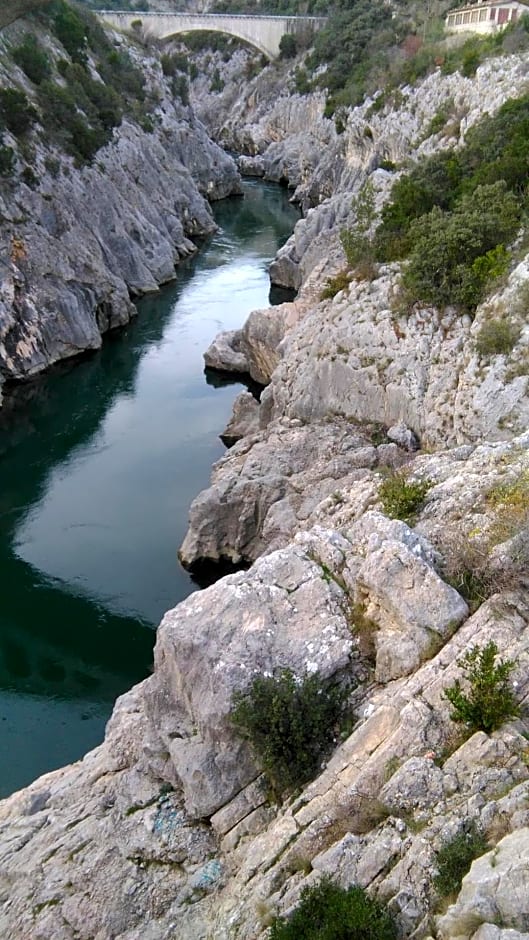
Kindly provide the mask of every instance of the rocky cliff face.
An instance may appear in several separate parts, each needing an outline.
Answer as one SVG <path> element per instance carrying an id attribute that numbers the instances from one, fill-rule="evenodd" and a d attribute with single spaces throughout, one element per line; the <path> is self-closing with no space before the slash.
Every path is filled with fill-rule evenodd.
<path id="1" fill-rule="evenodd" d="M 152 131 L 146 131 L 137 123 L 127 118 L 114 132 L 113 140 L 98 152 L 92 164 L 79 169 L 56 145 L 42 139 L 37 125 L 25 143 L 32 148 L 33 179 L 22 173 L 22 162 L 12 178 L 0 178 L 0 210 L 2 217 L 0 240 L 0 381 L 23 378 L 42 370 L 58 360 L 101 345 L 103 332 L 126 323 L 136 312 L 131 299 L 173 278 L 179 261 L 197 249 L 192 239 L 215 229 L 208 202 L 239 191 L 239 177 L 233 162 L 210 138 L 191 110 L 173 95 L 156 58 L 132 51 L 158 101 L 152 117 Z M 30 99 L 34 92 L 29 81 L 7 56 L 12 45 L 19 39 L 24 25 L 20 22 L 0 34 L 4 57 L 0 81 L 5 87 L 15 75 L 18 87 L 25 88 Z M 4 141 L 17 148 L 17 140 L 9 134 Z"/>
<path id="2" fill-rule="evenodd" d="M 459 673 L 457 661 L 464 651 L 493 637 L 504 655 L 516 660 L 515 682 L 518 700 L 527 703 L 529 654 L 527 597 L 519 581 L 514 593 L 497 574 L 499 592 L 470 616 L 465 600 L 439 575 L 443 540 L 452 532 L 490 528 L 498 514 L 487 494 L 525 476 L 529 468 L 529 439 L 414 457 L 410 470 L 433 483 L 415 529 L 384 516 L 377 507 L 382 447 L 366 446 L 343 426 L 342 453 L 348 440 L 364 467 L 348 473 L 335 457 L 337 491 L 305 509 L 304 527 L 292 526 L 288 545 L 259 558 L 249 572 L 231 575 L 167 613 L 159 630 L 153 676 L 118 701 L 103 745 L 72 767 L 47 775 L 0 805 L 0 884 L 5 902 L 0 918 L 4 935 L 25 938 L 170 938 L 264 938 L 271 916 L 296 904 L 302 887 L 326 872 L 345 886 L 356 881 L 390 905 L 403 937 L 471 938 L 524 938 L 529 924 L 527 861 L 529 777 L 525 721 L 512 722 L 493 734 L 459 735 L 441 693 Z M 246 688 L 251 677 L 280 666 L 354 680 L 355 726 L 311 785 L 281 807 L 272 805 L 251 754 L 229 722 L 233 692 Z M 459 898 L 442 914 L 432 880 L 439 848 L 473 821 L 484 829 L 491 849 L 474 863 Z M 506 559 L 510 545 L 499 542 L 496 557 Z M 367 638 L 358 604 L 369 619 L 371 635 Z"/>
<path id="3" fill-rule="evenodd" d="M 242 331 L 219 338 L 207 355 L 213 365 L 246 370 L 267 386 L 259 406 L 242 395 L 225 435 L 236 443 L 214 469 L 212 486 L 195 500 L 181 557 L 190 565 L 204 558 L 254 562 L 251 570 L 231 575 L 170 611 L 159 628 L 153 675 L 118 701 L 103 744 L 79 763 L 47 776 L 0 804 L 0 923 L 6 936 L 44 940 L 170 940 L 264 940 L 273 915 L 291 911 L 304 887 L 327 873 L 344 886 L 357 882 L 389 906 L 403 938 L 447 940 L 526 940 L 529 935 L 529 838 L 527 525 L 529 517 L 529 445 L 526 380 L 522 373 L 508 382 L 504 357 L 482 366 L 472 340 L 487 307 L 480 308 L 473 324 L 449 311 L 418 310 L 405 321 L 390 307 L 398 275 L 397 266 L 381 268 L 373 282 L 354 282 L 330 300 L 318 299 L 326 278 L 343 264 L 337 231 L 351 215 L 351 197 L 370 172 L 382 201 L 392 175 L 376 168 L 382 154 L 391 160 L 437 146 L 455 146 L 456 137 L 419 139 L 446 95 L 460 96 L 462 128 L 524 84 L 525 60 L 515 57 L 480 69 L 475 82 L 435 74 L 401 103 L 367 119 L 365 108 L 352 111 L 342 136 L 322 115 L 319 101 L 263 100 L 257 78 L 244 100 L 251 122 L 233 122 L 254 172 L 272 173 L 272 158 L 311 208 L 277 263 L 277 279 L 302 284 L 297 301 L 251 315 Z M 257 675 L 285 668 L 352 682 L 353 727 L 312 782 L 280 807 L 271 801 L 253 754 L 229 721 L 233 697 Z M 492 733 L 460 734 L 442 692 L 459 676 L 462 654 L 492 639 L 516 667 L 512 680 L 523 715 Z M 441 847 L 475 823 L 482 829 L 489 847 L 472 865 L 459 894 L 443 906 L 432 879 Z M 382 486 L 396 467 L 427 490 L 409 524 L 392 518 Z M 513 303 L 528 277 L 523 260 L 489 306 Z M 313 155 L 302 174 L 302 122 L 310 120 Z M 513 362 L 522 364 L 528 337 L 522 324 Z"/>

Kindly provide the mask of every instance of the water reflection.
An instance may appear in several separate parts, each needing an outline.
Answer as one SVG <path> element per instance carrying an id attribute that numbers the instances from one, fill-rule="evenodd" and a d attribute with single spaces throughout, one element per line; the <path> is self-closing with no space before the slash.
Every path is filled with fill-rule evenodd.
<path id="1" fill-rule="evenodd" d="M 78 757 L 99 740 L 114 698 L 148 673 L 155 627 L 162 613 L 196 588 L 190 576 L 177 565 L 176 550 L 185 532 L 189 502 L 208 481 L 212 462 L 225 451 L 218 437 L 227 420 L 232 400 L 241 384 L 232 377 L 204 375 L 202 353 L 217 330 L 239 328 L 250 309 L 266 305 L 268 292 L 267 264 L 291 230 L 297 217 L 280 188 L 253 182 L 245 186 L 246 200 L 228 200 L 215 208 L 222 231 L 207 243 L 204 252 L 181 267 L 176 283 L 139 303 L 140 316 L 124 330 L 108 338 L 102 350 L 75 363 L 63 363 L 45 378 L 13 390 L 0 416 L 0 567 L 2 582 L 0 613 L 0 795 L 22 785 L 41 772 Z"/>

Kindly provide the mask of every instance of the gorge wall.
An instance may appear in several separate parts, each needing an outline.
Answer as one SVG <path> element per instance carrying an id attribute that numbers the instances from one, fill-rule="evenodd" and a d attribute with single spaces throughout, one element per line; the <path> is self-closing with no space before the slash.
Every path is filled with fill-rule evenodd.
<path id="1" fill-rule="evenodd" d="M 158 55 L 148 55 L 138 46 L 131 46 L 131 64 L 140 69 L 146 84 L 143 116 L 125 115 L 109 143 L 100 148 L 91 162 L 79 167 L 79 160 L 65 152 L 59 136 L 42 130 L 41 86 L 35 86 L 12 59 L 12 50 L 36 32 L 51 62 L 68 62 L 70 57 L 54 35 L 42 31 L 42 22 L 20 20 L 0 33 L 0 83 L 21 90 L 38 110 L 34 126 L 21 137 L 7 130 L 2 144 L 15 152 L 14 169 L 0 179 L 0 209 L 2 220 L 0 235 L 0 382 L 29 377 L 59 360 L 100 346 L 104 331 L 125 324 L 135 312 L 132 298 L 153 290 L 174 277 L 176 264 L 196 250 L 194 239 L 215 229 L 208 202 L 240 191 L 239 176 L 233 162 L 210 138 L 189 107 L 172 92 L 170 81 L 163 76 Z M 89 58 L 89 68 L 97 75 L 96 62 Z M 116 36 L 117 49 L 123 49 L 123 39 Z"/>
<path id="2" fill-rule="evenodd" d="M 259 405 L 245 393 L 238 400 L 228 436 L 237 442 L 214 468 L 212 485 L 194 501 L 182 556 L 187 564 L 225 558 L 253 563 L 251 570 L 230 575 L 167 613 L 159 629 L 153 675 L 117 701 L 103 744 L 77 764 L 47 775 L 0 805 L 0 921 L 4 934 L 18 938 L 75 940 L 250 940 L 265 938 L 274 915 L 291 912 L 304 888 L 326 873 L 343 885 L 359 884 L 386 904 L 397 921 L 399 936 L 421 940 L 525 940 L 529 935 L 529 838 L 527 526 L 529 517 L 527 375 L 506 376 L 523 361 L 529 337 L 524 319 L 511 355 L 480 361 L 473 338 L 492 310 L 515 303 L 529 274 L 523 251 L 496 294 L 471 317 L 419 307 L 405 317 L 390 302 L 400 277 L 398 264 L 381 266 L 372 280 L 353 279 L 331 299 L 319 299 L 328 278 L 345 266 L 339 231 L 356 220 L 352 200 L 370 176 L 381 204 L 397 171 L 379 164 L 459 145 L 468 127 L 526 86 L 527 55 L 489 61 L 470 79 L 436 72 L 373 114 L 370 103 L 349 111 L 342 134 L 323 113 L 323 97 L 290 95 L 288 65 L 249 78 L 249 53 L 238 52 L 223 64 L 220 56 L 200 65 L 192 90 L 196 109 L 212 133 L 239 153 L 243 171 L 290 183 L 306 214 L 271 268 L 274 281 L 300 288 L 295 302 L 252 313 L 242 331 L 219 338 L 207 355 L 214 366 L 247 371 L 266 387 Z M 253 754 L 229 721 L 234 694 L 247 689 L 252 677 L 286 668 L 352 682 L 353 726 L 313 781 L 280 806 L 271 801 Z M 522 714 L 493 733 L 459 734 L 443 692 L 460 674 L 461 655 L 492 640 L 515 665 L 513 681 Z M 479 825 L 489 845 L 444 907 L 432 879 L 443 844 Z M 383 496 L 382 483 L 399 467 L 428 491 L 407 522 L 392 518 Z M 169 275 L 175 255 L 167 253 L 119 255 L 139 291 Z M 440 106 L 450 99 L 460 114 L 457 134 L 427 133 Z M 223 91 L 212 92 L 207 76 L 221 70 Z M 465 578 L 470 573 L 482 579 L 471 598 Z M 141 173 L 136 198 L 143 200 Z"/>

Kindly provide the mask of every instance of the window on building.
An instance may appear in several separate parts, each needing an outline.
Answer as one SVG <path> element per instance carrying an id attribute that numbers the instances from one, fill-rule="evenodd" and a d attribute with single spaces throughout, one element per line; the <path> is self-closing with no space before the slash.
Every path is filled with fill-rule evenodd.
<path id="1" fill-rule="evenodd" d="M 496 18 L 496 10 L 495 8 L 491 8 L 490 11 L 490 20 L 495 20 Z"/>

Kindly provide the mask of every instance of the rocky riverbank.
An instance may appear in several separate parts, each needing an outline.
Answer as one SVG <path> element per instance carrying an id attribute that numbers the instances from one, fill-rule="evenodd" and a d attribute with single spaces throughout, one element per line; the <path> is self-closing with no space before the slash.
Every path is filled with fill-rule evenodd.
<path id="1" fill-rule="evenodd" d="M 443 579 L 441 554 L 449 539 L 491 532 L 503 511 L 490 495 L 525 477 L 529 469 L 529 438 L 415 457 L 411 469 L 432 484 L 415 529 L 381 514 L 377 495 L 383 449 L 360 442 L 344 425 L 342 438 L 370 469 L 337 472 L 336 491 L 320 501 L 284 547 L 259 558 L 249 572 L 230 575 L 167 614 L 159 630 L 153 676 L 118 701 L 103 744 L 78 764 L 44 777 L 0 806 L 2 910 L 0 922 L 6 935 L 17 937 L 111 938 L 256 938 L 264 935 L 271 915 L 294 905 L 303 886 L 326 872 L 345 885 L 356 881 L 390 904 L 404 937 L 425 938 L 434 929 L 436 938 L 523 938 L 528 925 L 527 860 L 529 777 L 525 721 L 513 721 L 491 735 L 460 736 L 441 693 L 458 674 L 457 658 L 465 651 L 492 638 L 516 664 L 514 679 L 519 702 L 527 704 L 529 651 L 527 595 L 521 583 L 501 581 L 513 546 L 496 535 L 497 593 L 471 616 L 462 596 Z M 353 680 L 356 724 L 314 782 L 282 807 L 270 804 L 251 754 L 229 722 L 233 692 L 247 687 L 249 677 L 280 666 Z M 442 914 L 432 880 L 438 848 L 473 821 L 485 831 L 491 849 L 473 865 L 460 898 Z"/>

